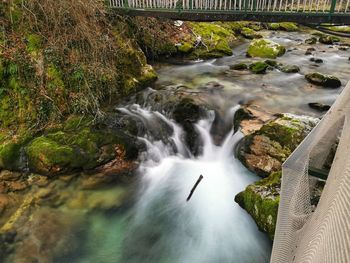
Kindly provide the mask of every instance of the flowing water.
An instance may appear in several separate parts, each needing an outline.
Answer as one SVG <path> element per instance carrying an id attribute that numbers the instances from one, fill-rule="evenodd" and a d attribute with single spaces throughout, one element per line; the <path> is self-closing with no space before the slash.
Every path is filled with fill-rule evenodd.
<path id="1" fill-rule="evenodd" d="M 93 258 L 94 262 L 167 263 L 174 263 L 199 262 L 203 263 L 230 262 L 268 262 L 271 250 L 271 242 L 265 234 L 259 231 L 251 217 L 234 202 L 235 195 L 258 178 L 246 170 L 233 156 L 234 145 L 242 138 L 242 134 L 230 131 L 219 145 L 214 145 L 211 133 L 214 116 L 214 112 L 208 112 L 208 117 L 200 121 L 195 125 L 202 142 L 202 154 L 196 157 L 192 156 L 183 140 L 183 130 L 177 124 L 160 113 L 141 108 L 137 105 L 118 110 L 142 121 L 149 128 L 144 136 L 138 139 L 146 144 L 147 150 L 143 156 L 139 171 L 141 177 L 140 186 L 136 203 L 125 215 L 113 218 L 119 225 L 122 221 L 124 225 L 123 231 L 119 228 L 103 234 L 111 237 L 103 237 L 104 240 L 113 240 L 113 236 L 124 236 L 119 242 L 119 249 L 115 249 L 107 258 L 95 251 L 94 247 L 88 258 Z M 167 142 L 154 140 L 155 136 L 159 131 L 160 123 L 170 126 L 170 138 Z M 200 175 L 204 175 L 202 180 L 191 198 L 187 203 L 186 198 Z M 236 107 L 227 111 L 227 115 L 232 117 Z"/>
<path id="2" fill-rule="evenodd" d="M 233 134 L 232 129 L 233 114 L 239 103 L 251 101 L 269 110 L 279 112 L 287 112 L 317 116 L 322 114 L 307 107 L 308 102 L 333 103 L 341 89 L 323 89 L 310 86 L 304 78 L 304 74 L 316 71 L 339 76 L 344 86 L 349 79 L 348 52 L 320 44 L 314 46 L 317 50 L 313 56 L 308 56 L 304 54 L 308 46 L 302 43 L 311 35 L 300 33 L 272 32 L 264 32 L 265 36 L 286 46 L 288 51 L 278 62 L 291 65 L 298 65 L 301 69 L 301 73 L 287 74 L 275 70 L 263 75 L 255 75 L 248 72 L 229 71 L 229 65 L 242 62 L 250 63 L 259 59 L 246 58 L 245 53 L 248 43 L 243 43 L 233 50 L 233 56 L 205 61 L 187 62 L 183 64 L 164 64 L 156 65 L 159 77 L 154 89 L 149 89 L 142 92 L 141 101 L 135 103 L 135 99 L 126 102 L 117 111 L 141 122 L 144 127 L 144 133 L 137 139 L 146 146 L 146 151 L 140 156 L 139 179 L 134 204 L 125 210 L 108 216 L 96 214 L 91 217 L 83 257 L 80 253 L 74 262 L 129 263 L 221 263 L 268 262 L 271 251 L 271 242 L 265 233 L 260 232 L 251 217 L 234 202 L 234 196 L 250 183 L 260 179 L 245 169 L 232 153 L 234 146 L 241 137 L 240 133 Z M 173 121 L 154 97 L 165 91 L 165 97 L 186 94 L 205 102 L 215 110 L 196 124 L 196 130 L 201 139 L 201 154 L 195 157 L 190 152 L 184 142 L 184 131 Z M 195 191 L 190 201 L 186 202 L 187 196 L 200 175 L 204 177 Z M 308 60 L 312 57 L 323 58 L 324 63 L 316 65 Z M 213 124 L 215 117 L 221 120 L 220 125 Z M 218 133 L 220 139 L 215 138 Z"/>
<path id="3" fill-rule="evenodd" d="M 322 114 L 306 106 L 310 102 L 332 103 L 342 89 L 323 89 L 310 86 L 304 78 L 304 74 L 316 71 L 334 75 L 340 78 L 344 87 L 349 78 L 349 68 L 348 51 L 341 51 L 334 47 L 320 44 L 314 45 L 317 50 L 313 56 L 323 59 L 325 63 L 317 65 L 309 61 L 312 56 L 306 56 L 305 51 L 308 46 L 302 43 L 311 36 L 303 33 L 263 32 L 266 37 L 285 45 L 289 51 L 276 61 L 286 64 L 299 65 L 301 73 L 287 74 L 274 70 L 262 75 L 254 75 L 247 71 L 229 71 L 229 65 L 242 62 L 250 63 L 259 59 L 245 58 L 248 42 L 242 43 L 233 50 L 233 56 L 205 61 L 188 62 L 181 64 L 156 64 L 159 79 L 153 88 L 146 89 L 118 106 L 118 114 L 135 120 L 143 126 L 137 140 L 144 149 L 140 156 L 136 183 L 112 185 L 105 189 L 83 190 L 68 181 L 61 182 L 63 195 L 69 196 L 67 204 L 62 205 L 50 204 L 53 217 L 62 213 L 66 219 L 62 224 L 74 228 L 76 234 L 69 235 L 66 229 L 67 241 L 56 245 L 61 251 L 50 251 L 60 263 L 238 263 L 263 263 L 269 261 L 272 245 L 267 235 L 259 231 L 251 217 L 235 203 L 234 196 L 249 184 L 260 178 L 249 172 L 233 155 L 234 146 L 242 136 L 239 132 L 234 134 L 232 130 L 233 115 L 239 103 L 251 101 L 271 111 L 296 113 L 317 116 Z M 199 155 L 193 156 L 184 141 L 185 132 L 171 117 L 171 107 L 163 107 L 167 103 L 171 105 L 171 98 L 183 94 L 205 103 L 211 109 L 194 126 L 200 140 Z M 202 179 L 190 200 L 186 202 L 187 196 L 201 174 Z M 26 242 L 38 242 L 37 238 L 42 228 L 39 232 L 27 238 Z M 125 204 L 120 200 L 126 193 L 128 198 Z M 51 217 L 46 220 L 61 226 Z M 63 247 L 75 252 L 65 254 Z"/>

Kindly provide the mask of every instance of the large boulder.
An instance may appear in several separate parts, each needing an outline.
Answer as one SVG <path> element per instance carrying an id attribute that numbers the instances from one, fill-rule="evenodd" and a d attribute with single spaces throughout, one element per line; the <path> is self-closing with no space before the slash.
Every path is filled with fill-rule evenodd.
<path id="1" fill-rule="evenodd" d="M 305 75 L 306 80 L 311 83 L 315 85 L 324 87 L 329 88 L 337 88 L 341 86 L 341 82 L 337 77 L 329 75 L 325 75 L 317 72 L 313 73 L 312 73 Z"/>
<path id="2" fill-rule="evenodd" d="M 194 100 L 190 98 L 182 98 L 176 105 L 172 115 L 175 121 L 181 125 L 186 133 L 185 138 L 186 143 L 192 153 L 197 154 L 199 153 L 198 144 L 199 146 L 199 137 L 195 128 L 194 124 L 198 122 L 201 119 L 206 116 L 207 109 L 202 105 L 201 105 Z"/>
<path id="3" fill-rule="evenodd" d="M 75 170 L 88 170 L 93 169 L 114 159 L 122 157 L 126 159 L 133 159 L 137 157 L 137 150 L 132 140 L 121 133 L 117 131 L 113 131 L 104 127 L 102 129 L 95 127 L 89 127 L 89 126 L 77 128 L 67 126 L 62 130 L 48 132 L 41 136 L 34 139 L 26 146 L 25 150 L 28 160 L 28 164 L 31 171 L 46 175 L 52 176 L 57 174 L 71 172 Z"/>
<path id="4" fill-rule="evenodd" d="M 236 195 L 235 201 L 252 216 L 254 220 L 260 229 L 268 234 L 271 239 L 273 239 L 276 225 L 278 209 L 279 201 L 280 197 L 281 179 L 281 171 L 272 174 L 268 177 L 250 185 L 243 191 Z"/>
<path id="5" fill-rule="evenodd" d="M 274 59 L 279 56 L 281 56 L 286 52 L 285 47 L 279 44 L 267 39 L 257 39 L 252 41 L 248 48 L 247 52 L 247 56 L 251 57 L 255 57 L 270 58 Z"/>
<path id="6" fill-rule="evenodd" d="M 265 177 L 272 173 L 281 169 L 281 165 L 312 129 L 317 124 L 318 120 L 314 118 L 305 116 L 300 116 L 289 114 L 281 114 L 280 116 L 266 123 L 258 130 L 244 137 L 244 139 L 237 145 L 237 156 L 247 168 L 262 177 Z"/>

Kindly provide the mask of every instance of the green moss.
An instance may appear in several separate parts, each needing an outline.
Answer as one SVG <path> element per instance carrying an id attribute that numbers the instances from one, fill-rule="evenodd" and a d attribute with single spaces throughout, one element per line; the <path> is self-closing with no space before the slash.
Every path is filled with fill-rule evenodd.
<path id="1" fill-rule="evenodd" d="M 202 44 L 198 45 L 192 53 L 192 57 L 208 58 L 215 57 L 221 57 L 227 55 L 232 55 L 232 50 L 230 46 L 231 42 L 235 39 L 233 32 L 228 28 L 223 26 L 219 23 L 213 23 L 201 22 L 199 23 L 190 23 L 189 25 L 191 26 L 194 33 L 202 38 L 202 42 L 206 45 L 205 46 Z"/>
<path id="2" fill-rule="evenodd" d="M 258 39 L 252 41 L 247 51 L 247 55 L 251 57 L 256 57 L 271 58 L 273 59 L 279 56 L 281 56 L 285 53 L 285 49 L 283 46 L 276 43 L 272 41 L 265 39 Z"/>
<path id="3" fill-rule="evenodd" d="M 340 42 L 340 38 L 335 36 L 327 35 L 323 35 L 319 38 L 319 42 L 325 44 L 333 44 L 337 42 Z"/>
<path id="4" fill-rule="evenodd" d="M 259 61 L 260 62 L 256 62 L 249 65 L 249 71 L 250 69 L 253 73 L 258 74 L 263 74 L 267 71 L 265 70 L 270 66 L 267 63 Z"/>
<path id="5" fill-rule="evenodd" d="M 350 33 L 350 26 L 329 26 L 331 27 L 327 27 L 327 29 L 337 32 L 341 32 Z"/>
<path id="6" fill-rule="evenodd" d="M 298 121 L 293 122 L 286 120 L 281 119 L 281 121 L 273 121 L 266 124 L 260 129 L 258 133 L 264 135 L 268 137 L 272 140 L 278 142 L 282 147 L 286 147 L 292 150 L 294 150 L 301 141 L 302 141 L 303 137 L 302 131 L 302 127 Z"/>
<path id="7" fill-rule="evenodd" d="M 79 154 L 71 147 L 67 145 L 62 145 L 51 139 L 43 136 L 35 139 L 29 145 L 26 150 L 30 167 L 34 171 L 43 174 L 57 173 L 66 171 L 67 167 L 73 168 L 77 168 L 83 164 L 81 159 L 79 158 Z"/>
<path id="8" fill-rule="evenodd" d="M 247 27 L 243 27 L 240 32 L 242 36 L 243 36 L 248 39 L 261 38 L 262 38 L 262 36 L 256 33 L 256 31 L 252 29 Z"/>
<path id="9" fill-rule="evenodd" d="M 273 239 L 276 226 L 278 210 L 279 202 L 280 198 L 279 195 L 281 180 L 281 172 L 275 172 L 268 177 L 248 186 L 244 191 L 235 196 L 235 201 L 251 215 L 260 229 L 268 234 L 271 239 Z"/>
<path id="10" fill-rule="evenodd" d="M 177 47 L 177 48 L 179 52 L 184 54 L 188 54 L 192 52 L 194 48 L 192 44 L 187 42 L 184 42 L 184 43 L 178 46 Z"/>
<path id="11" fill-rule="evenodd" d="M 42 39 L 39 35 L 35 34 L 29 34 L 27 37 L 27 46 L 26 48 L 29 53 L 33 54 L 37 54 L 40 50 L 42 46 Z"/>
<path id="12" fill-rule="evenodd" d="M 268 29 L 273 30 L 279 30 L 280 28 L 280 27 L 279 23 L 269 23 L 268 25 Z"/>
<path id="13" fill-rule="evenodd" d="M 268 29 L 273 30 L 282 30 L 290 32 L 299 30 L 297 24 L 290 22 L 282 22 L 280 23 L 268 23 Z"/>
<path id="14" fill-rule="evenodd" d="M 64 89 L 65 87 L 64 82 L 62 79 L 62 75 L 61 71 L 55 66 L 56 65 L 50 64 L 47 69 L 47 73 L 48 85 L 49 88 L 54 90 L 57 89 Z"/>

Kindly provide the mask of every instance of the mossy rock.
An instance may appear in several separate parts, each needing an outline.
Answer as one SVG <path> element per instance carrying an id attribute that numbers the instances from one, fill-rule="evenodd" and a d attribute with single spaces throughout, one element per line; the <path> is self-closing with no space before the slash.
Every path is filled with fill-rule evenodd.
<path id="1" fill-rule="evenodd" d="M 190 56 L 190 57 L 195 58 L 201 58 L 206 59 L 211 58 L 215 58 L 232 55 L 231 43 L 236 39 L 233 31 L 227 26 L 223 24 L 219 23 L 213 23 L 203 22 L 195 23 L 193 22 L 188 24 L 192 29 L 192 30 L 196 35 L 201 37 L 201 43 L 197 44 Z M 194 38 L 194 43 L 196 40 Z"/>
<path id="2" fill-rule="evenodd" d="M 279 44 L 267 39 L 256 39 L 258 40 L 253 40 L 249 46 L 247 52 L 247 56 L 251 57 L 255 57 L 270 58 L 274 59 L 279 56 L 281 56 L 286 52 L 285 47 Z"/>
<path id="3" fill-rule="evenodd" d="M 247 27 L 243 27 L 240 32 L 241 35 L 246 38 L 249 39 L 262 38 L 262 35 L 258 34 L 255 30 L 252 29 Z"/>
<path id="4" fill-rule="evenodd" d="M 307 39 L 306 38 L 305 43 L 308 44 L 312 45 L 317 43 L 317 38 L 316 37 L 312 37 Z"/>
<path id="5" fill-rule="evenodd" d="M 277 67 L 278 64 L 276 60 L 265 60 L 264 62 L 270 66 L 274 68 Z"/>
<path id="6" fill-rule="evenodd" d="M 267 63 L 259 61 L 260 62 L 256 62 L 249 65 L 249 70 L 256 74 L 262 74 L 266 73 L 266 71 L 269 66 Z"/>
<path id="7" fill-rule="evenodd" d="M 282 66 L 279 66 L 278 68 L 281 72 L 288 73 L 296 73 L 300 72 L 300 68 L 298 66 L 294 65 L 286 65 Z"/>
<path id="8" fill-rule="evenodd" d="M 329 75 L 325 75 L 317 72 L 313 73 L 312 73 L 305 75 L 306 80 L 315 85 L 324 87 L 329 88 L 337 88 L 341 86 L 341 82 L 337 77 Z"/>
<path id="9" fill-rule="evenodd" d="M 319 38 L 319 42 L 325 44 L 329 44 L 329 45 L 333 44 L 337 42 L 340 42 L 340 38 L 335 36 L 325 35 L 324 35 Z"/>
<path id="10" fill-rule="evenodd" d="M 280 196 L 281 180 L 281 171 L 270 174 L 270 176 L 255 183 L 250 185 L 243 191 L 236 195 L 235 200 L 237 203 L 251 215 L 259 228 L 260 229 L 268 234 L 273 241 L 276 226 Z"/>
<path id="11" fill-rule="evenodd" d="M 237 70 L 246 70 L 248 69 L 248 65 L 244 63 L 239 63 L 237 64 L 232 65 L 231 64 L 230 69 Z"/>
<path id="12" fill-rule="evenodd" d="M 70 130 L 70 127 L 64 131 L 49 132 L 35 139 L 29 143 L 25 150 L 28 160 L 28 165 L 31 170 L 40 174 L 51 176 L 63 173 L 68 173 L 77 170 L 89 170 L 106 163 L 116 157 L 117 152 L 116 148 L 122 149 L 122 158 L 136 158 L 137 152 L 131 141 L 127 141 L 124 137 L 106 129 L 102 130 L 100 129 L 96 130 L 88 127 Z"/>
<path id="13" fill-rule="evenodd" d="M 282 22 L 280 23 L 268 23 L 268 29 L 273 30 L 281 30 L 290 32 L 297 31 L 298 31 L 298 27 L 297 24 L 290 22 Z"/>
<path id="14" fill-rule="evenodd" d="M 238 158 L 249 170 L 254 172 L 264 178 L 272 172 L 280 170 L 282 164 L 318 122 L 318 119 L 305 116 L 301 116 L 289 114 L 281 114 L 278 118 L 268 122 L 261 127 L 261 128 L 253 133 L 248 135 L 238 144 L 236 153 Z"/>

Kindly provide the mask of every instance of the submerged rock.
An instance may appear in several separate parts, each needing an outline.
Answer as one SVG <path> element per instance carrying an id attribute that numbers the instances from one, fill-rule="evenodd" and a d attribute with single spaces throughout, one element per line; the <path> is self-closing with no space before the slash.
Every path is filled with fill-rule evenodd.
<path id="1" fill-rule="evenodd" d="M 256 74 L 264 74 L 269 67 L 269 65 L 267 63 L 259 61 L 260 62 L 256 62 L 249 65 L 249 70 Z"/>
<path id="2" fill-rule="evenodd" d="M 310 38 L 305 40 L 305 43 L 308 44 L 312 45 L 317 43 L 317 38 L 316 37 L 312 37 Z"/>
<path id="3" fill-rule="evenodd" d="M 336 42 L 340 42 L 340 38 L 335 36 L 325 35 L 324 35 L 319 38 L 319 42 L 325 44 L 331 44 L 329 45 L 336 43 Z"/>
<path id="4" fill-rule="evenodd" d="M 282 114 L 276 118 L 266 123 L 258 130 L 244 137 L 244 139 L 237 145 L 237 156 L 247 168 L 262 177 L 265 177 L 272 173 L 281 169 L 281 165 L 317 123 L 318 119 L 305 116 L 300 116 L 289 114 Z"/>
<path id="5" fill-rule="evenodd" d="M 300 69 L 298 66 L 294 65 L 286 65 L 278 67 L 279 70 L 285 73 L 297 73 L 301 70 Z"/>
<path id="6" fill-rule="evenodd" d="M 232 65 L 231 64 L 230 69 L 237 70 L 246 70 L 248 69 L 248 65 L 244 63 L 239 63 L 237 64 Z"/>
<path id="7" fill-rule="evenodd" d="M 322 112 L 322 111 L 326 111 L 330 109 L 331 106 L 326 104 L 315 102 L 311 103 L 308 103 L 309 107 L 313 109 L 315 109 Z"/>
<path id="8" fill-rule="evenodd" d="M 271 239 L 273 239 L 276 226 L 277 217 L 279 201 L 280 197 L 281 179 L 281 171 L 270 174 L 270 176 L 266 178 L 248 186 L 245 190 L 236 195 L 235 201 L 252 216 L 254 220 L 260 229 L 268 234 Z"/>
<path id="9" fill-rule="evenodd" d="M 258 40 L 253 40 L 249 46 L 247 52 L 247 56 L 252 57 L 272 58 L 273 59 L 279 56 L 281 56 L 286 52 L 285 47 L 279 44 L 267 39 L 256 39 Z"/>
<path id="10" fill-rule="evenodd" d="M 323 60 L 319 58 L 310 58 L 310 61 L 315 63 L 319 63 L 317 64 L 322 63 L 323 63 Z"/>
<path id="11" fill-rule="evenodd" d="M 317 50 L 314 48 L 308 48 L 305 53 L 305 55 L 312 55 L 312 51 L 313 52 Z"/>
<path id="12" fill-rule="evenodd" d="M 306 80 L 315 85 L 316 85 L 328 88 L 337 88 L 341 86 L 341 82 L 337 77 L 329 75 L 325 75 L 317 72 L 313 73 L 312 73 L 305 75 Z"/>

